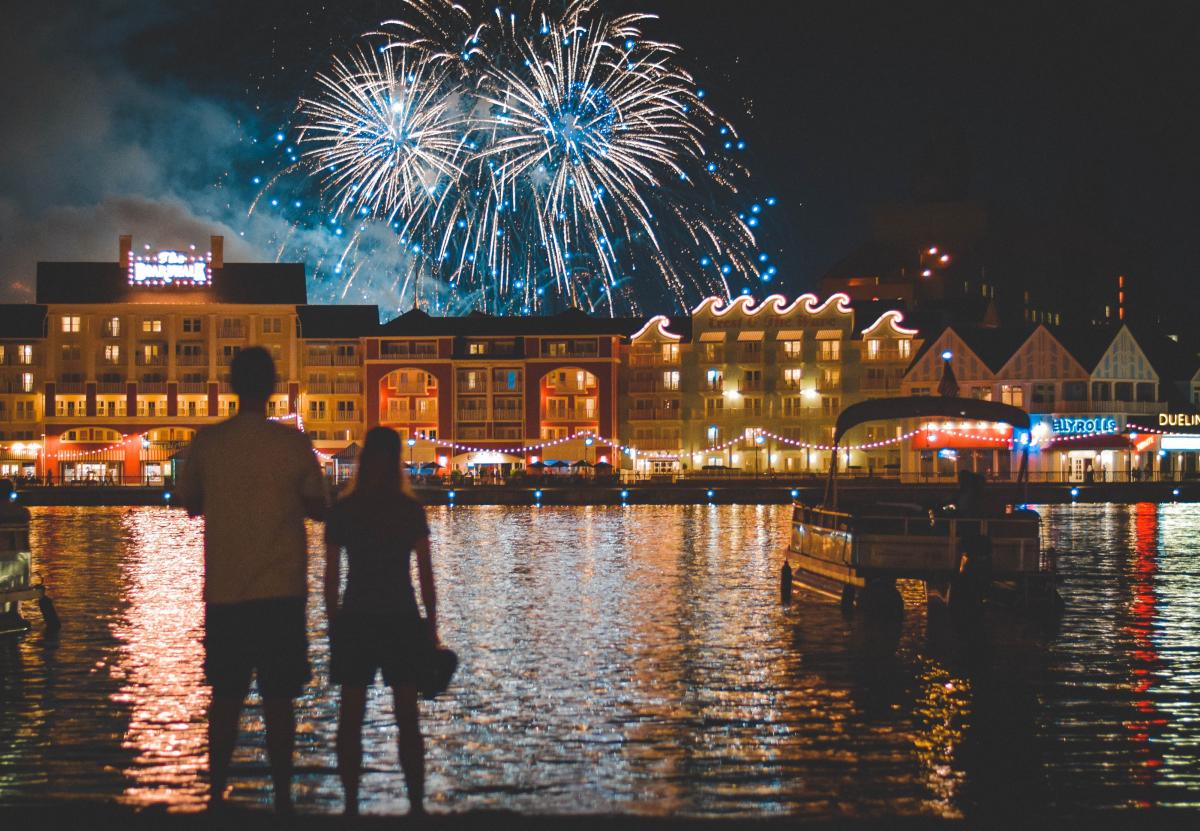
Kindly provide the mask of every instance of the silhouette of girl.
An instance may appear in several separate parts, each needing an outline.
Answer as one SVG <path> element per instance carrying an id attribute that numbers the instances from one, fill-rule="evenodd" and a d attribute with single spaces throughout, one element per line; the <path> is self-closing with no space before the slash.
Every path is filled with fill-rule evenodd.
<path id="1" fill-rule="evenodd" d="M 326 524 L 326 563 L 324 593 L 330 628 L 332 681 L 341 685 L 341 702 L 337 742 L 338 765 L 345 792 L 345 813 L 356 815 L 362 754 L 361 738 L 367 690 L 381 669 L 385 684 L 392 688 L 399 736 L 399 755 L 413 814 L 424 814 L 424 744 L 418 720 L 417 671 L 431 643 L 437 644 L 436 593 L 431 561 L 429 532 L 424 509 L 416 499 L 401 464 L 401 441 L 396 431 L 378 426 L 368 432 L 358 462 L 358 471 L 348 491 L 331 509 Z M 410 556 L 415 550 L 426 621 L 421 620 L 410 576 Z M 339 606 L 340 555 L 344 547 L 350 564 L 345 593 Z"/>

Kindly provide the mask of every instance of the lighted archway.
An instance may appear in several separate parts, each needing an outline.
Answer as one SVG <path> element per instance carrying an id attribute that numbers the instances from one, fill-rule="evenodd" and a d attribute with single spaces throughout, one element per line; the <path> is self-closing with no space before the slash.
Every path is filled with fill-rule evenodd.
<path id="1" fill-rule="evenodd" d="M 414 367 L 406 367 L 391 371 L 379 380 L 379 424 L 391 426 L 404 426 L 411 432 L 427 433 L 431 429 L 436 430 L 438 423 L 438 379 L 426 370 Z"/>

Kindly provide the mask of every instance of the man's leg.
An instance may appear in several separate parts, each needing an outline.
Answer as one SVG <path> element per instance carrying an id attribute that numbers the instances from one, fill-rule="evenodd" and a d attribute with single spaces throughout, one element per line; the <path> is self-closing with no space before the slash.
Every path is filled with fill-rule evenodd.
<path id="1" fill-rule="evenodd" d="M 274 799 L 276 811 L 282 813 L 289 813 L 292 809 L 290 789 L 293 767 L 294 742 L 296 723 L 292 699 L 285 697 L 264 698 L 263 702 L 266 727 L 267 750 L 274 787 Z"/>
<path id="2" fill-rule="evenodd" d="M 342 695 L 337 736 L 337 747 L 338 769 L 344 789 L 344 805 L 346 815 L 356 815 L 358 811 L 358 798 L 362 759 L 362 728 L 365 711 L 367 690 L 365 686 L 344 685 L 342 687 Z"/>
<path id="3" fill-rule="evenodd" d="M 424 764 L 424 743 L 419 724 L 418 693 L 416 686 L 410 683 L 394 686 L 393 693 L 396 720 L 399 732 L 398 738 L 400 763 L 405 777 L 412 814 L 421 815 L 425 813 L 424 804 L 425 775 Z"/>
<path id="4" fill-rule="evenodd" d="M 239 717 L 243 702 L 243 698 L 230 695 L 218 695 L 214 693 L 210 706 L 208 732 L 209 743 L 210 789 L 210 807 L 216 807 L 223 804 L 228 775 L 228 771 L 238 731 Z"/>

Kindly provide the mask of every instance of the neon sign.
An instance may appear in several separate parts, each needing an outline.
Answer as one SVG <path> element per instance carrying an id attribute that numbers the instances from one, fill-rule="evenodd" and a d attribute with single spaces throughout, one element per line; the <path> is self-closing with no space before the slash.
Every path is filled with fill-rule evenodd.
<path id="1" fill-rule="evenodd" d="M 210 255 L 200 256 L 166 249 L 153 255 L 132 257 L 129 266 L 129 284 L 133 286 L 179 286 L 184 287 L 207 286 L 211 284 L 211 274 Z"/>
<path id="2" fill-rule="evenodd" d="M 1159 413 L 1158 418 L 1158 423 L 1160 427 L 1191 427 L 1200 426 L 1200 414 L 1178 413 Z"/>
<path id="3" fill-rule="evenodd" d="M 1117 431 L 1117 422 L 1114 416 L 1094 416 L 1092 417 L 1053 417 L 1050 421 L 1051 430 L 1056 435 L 1062 436 L 1071 435 L 1087 435 L 1113 432 Z"/>

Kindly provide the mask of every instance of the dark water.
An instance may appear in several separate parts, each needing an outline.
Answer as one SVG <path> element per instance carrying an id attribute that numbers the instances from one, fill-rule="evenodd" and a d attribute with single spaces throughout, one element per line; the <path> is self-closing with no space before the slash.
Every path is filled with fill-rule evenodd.
<path id="1" fill-rule="evenodd" d="M 1046 538 L 1061 551 L 1066 611 L 1057 627 L 1014 619 L 993 620 L 988 642 L 970 643 L 927 623 L 920 586 L 905 586 L 907 618 L 899 629 L 880 630 L 841 616 L 831 601 L 804 595 L 787 611 L 777 604 L 777 572 L 788 531 L 788 509 L 776 507 L 462 508 L 432 510 L 445 640 L 457 650 L 463 663 L 451 695 L 425 707 L 432 810 L 496 807 L 528 812 L 626 812 L 642 814 L 868 816 L 899 814 L 965 816 L 1013 808 L 1144 807 L 1200 805 L 1200 505 L 1078 506 L 1043 508 Z M 206 759 L 203 720 L 208 694 L 200 679 L 200 525 L 166 509 L 36 509 L 32 537 L 37 559 L 66 624 L 60 637 L 49 641 L 39 632 L 0 643 L 0 804 L 82 798 L 199 807 Z M 315 677 L 301 703 L 296 794 L 301 811 L 324 812 L 341 809 L 333 755 L 336 697 L 327 686 L 323 614 L 313 591 L 311 609 Z M 405 811 L 387 695 L 377 687 L 368 712 L 364 810 Z M 250 707 L 236 760 L 235 801 L 269 803 L 261 711 Z M 316 587 L 321 564 L 315 546 L 310 573 Z"/>

